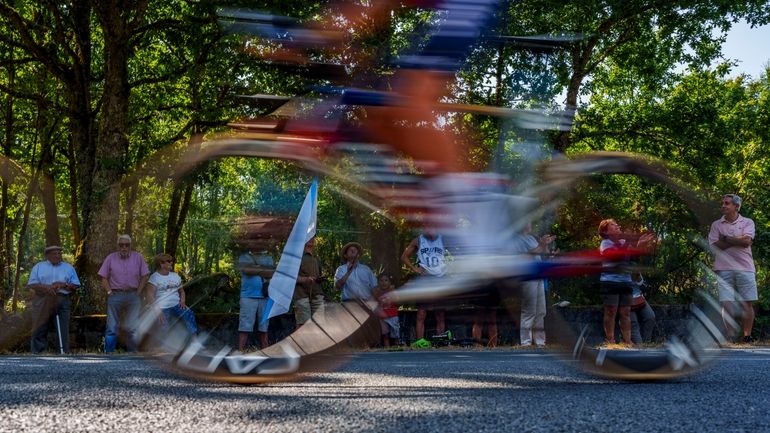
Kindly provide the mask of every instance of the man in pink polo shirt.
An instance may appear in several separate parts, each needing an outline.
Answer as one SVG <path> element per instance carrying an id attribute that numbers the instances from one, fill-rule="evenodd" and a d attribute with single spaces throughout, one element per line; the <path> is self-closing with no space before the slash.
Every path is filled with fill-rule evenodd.
<path id="1" fill-rule="evenodd" d="M 108 254 L 98 272 L 102 285 L 108 296 L 107 315 L 107 324 L 105 338 L 105 353 L 112 353 L 116 347 L 119 329 L 124 328 L 129 332 L 131 339 L 127 346 L 130 351 L 135 351 L 134 335 L 139 317 L 141 305 L 140 292 L 147 282 L 150 272 L 143 256 L 139 253 L 131 250 L 131 239 L 129 235 L 125 234 L 118 237 L 118 251 Z"/>
<path id="2" fill-rule="evenodd" d="M 742 337 L 740 341 L 747 343 L 754 342 L 751 334 L 755 316 L 752 303 L 758 299 L 754 264 L 751 247 L 755 233 L 755 224 L 751 219 L 743 217 L 739 213 L 742 201 L 738 195 L 732 194 L 727 194 L 723 196 L 721 204 L 722 218 L 712 223 L 709 234 L 709 243 L 714 254 L 714 269 L 718 276 L 719 301 L 722 307 L 723 321 L 726 315 L 734 318 L 741 316 Z M 737 331 L 725 321 L 725 327 L 729 337 L 733 336 Z"/>

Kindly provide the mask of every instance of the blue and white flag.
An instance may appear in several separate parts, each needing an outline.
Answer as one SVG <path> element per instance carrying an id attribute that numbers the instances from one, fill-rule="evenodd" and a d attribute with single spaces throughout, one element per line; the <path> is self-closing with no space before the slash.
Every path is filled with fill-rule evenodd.
<path id="1" fill-rule="evenodd" d="M 269 289 L 269 297 L 265 311 L 261 321 L 266 322 L 272 317 L 286 313 L 290 307 L 301 262 L 306 242 L 315 237 L 317 220 L 317 201 L 318 179 L 314 178 L 278 263 L 276 270 L 270 282 Z"/>

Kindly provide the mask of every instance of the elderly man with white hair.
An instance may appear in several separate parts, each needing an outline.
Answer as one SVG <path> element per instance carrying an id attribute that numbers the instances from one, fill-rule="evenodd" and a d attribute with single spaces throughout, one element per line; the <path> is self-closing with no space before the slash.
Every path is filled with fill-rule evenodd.
<path id="1" fill-rule="evenodd" d="M 755 274 L 756 272 L 751 248 L 755 234 L 755 224 L 751 219 L 744 217 L 739 213 L 743 201 L 737 194 L 727 194 L 722 197 L 721 205 L 722 217 L 718 220 L 712 223 L 708 238 L 714 254 L 714 269 L 718 277 L 719 300 L 722 307 L 722 316 L 726 319 L 728 315 L 733 318 L 740 316 L 742 334 L 735 337 L 739 342 L 750 343 L 754 341 L 751 335 L 755 316 L 752 303 L 758 299 L 758 294 Z M 737 331 L 730 324 L 731 320 L 724 320 L 728 337 L 732 337 Z"/>
<path id="2" fill-rule="evenodd" d="M 131 236 L 124 234 L 119 236 L 117 245 L 119 250 L 107 256 L 98 272 L 102 286 L 108 295 L 107 310 L 107 322 L 105 338 L 105 353 L 111 353 L 116 349 L 118 333 L 120 328 L 126 329 L 132 337 L 126 346 L 131 351 L 135 350 L 133 339 L 139 317 L 141 305 L 140 291 L 148 281 L 150 272 L 143 255 L 131 249 Z"/>

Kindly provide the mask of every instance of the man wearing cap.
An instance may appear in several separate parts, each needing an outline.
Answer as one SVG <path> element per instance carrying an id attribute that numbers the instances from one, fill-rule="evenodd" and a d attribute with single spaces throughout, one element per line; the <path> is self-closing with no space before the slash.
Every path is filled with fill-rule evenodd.
<path id="1" fill-rule="evenodd" d="M 347 262 L 336 269 L 334 280 L 334 289 L 342 291 L 341 301 L 346 301 L 358 299 L 367 300 L 372 298 L 373 294 L 373 289 L 377 284 L 377 280 L 371 269 L 367 266 L 359 262 L 363 249 L 359 243 L 355 242 L 350 242 L 341 248 L 341 256 Z"/>
<path id="2" fill-rule="evenodd" d="M 755 234 L 755 225 L 753 221 L 739 214 L 742 202 L 742 198 L 734 194 L 727 194 L 722 197 L 721 205 L 722 217 L 712 223 L 708 237 L 714 256 L 714 269 L 718 277 L 718 290 L 723 318 L 740 316 L 741 334 L 737 336 L 740 342 L 750 343 L 754 341 L 751 335 L 755 316 L 752 303 L 758 299 L 758 294 L 755 273 L 756 272 L 751 248 Z M 725 319 L 725 325 L 729 338 L 738 331 L 729 325 L 729 321 Z"/>
<path id="3" fill-rule="evenodd" d="M 31 351 L 38 354 L 47 348 L 47 339 L 50 324 L 58 328 L 61 338 L 61 345 L 60 349 L 64 352 L 69 352 L 69 325 L 71 306 L 70 294 L 81 285 L 75 270 L 70 264 L 62 261 L 62 250 L 60 246 L 53 245 L 44 248 L 45 260 L 38 263 L 33 266 L 26 288 L 35 292 L 33 300 L 33 309 L 36 313 L 31 342 Z"/>
<path id="4" fill-rule="evenodd" d="M 127 329 L 132 339 L 127 345 L 129 350 L 135 350 L 134 335 L 139 317 L 141 303 L 139 290 L 147 283 L 150 272 L 142 254 L 131 250 L 131 236 L 124 234 L 119 236 L 117 245 L 119 250 L 108 255 L 97 273 L 101 279 L 102 286 L 108 295 L 107 310 L 107 324 L 105 338 L 105 353 L 113 353 L 116 347 L 119 328 Z"/>

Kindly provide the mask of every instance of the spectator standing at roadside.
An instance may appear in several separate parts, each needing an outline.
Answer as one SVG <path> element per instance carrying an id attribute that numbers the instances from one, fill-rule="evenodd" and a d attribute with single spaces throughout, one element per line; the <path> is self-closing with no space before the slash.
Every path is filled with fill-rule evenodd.
<path id="1" fill-rule="evenodd" d="M 71 308 L 70 294 L 81 285 L 75 270 L 72 266 L 62 260 L 62 247 L 52 245 L 44 249 L 45 260 L 35 264 L 32 269 L 26 288 L 35 292 L 32 305 L 35 316 L 31 341 L 31 353 L 39 353 L 47 349 L 49 327 L 55 319 L 53 325 L 57 327 L 61 338 L 61 351 L 69 353 L 69 327 Z"/>
<path id="2" fill-rule="evenodd" d="M 190 334 L 197 334 L 198 328 L 193 312 L 186 304 L 186 297 L 180 276 L 173 271 L 173 257 L 168 254 L 158 254 L 154 259 L 156 271 L 150 276 L 147 284 L 148 294 L 148 303 L 151 308 L 158 308 L 162 314 L 158 318 L 166 329 L 177 319 L 181 319 Z"/>
<path id="3" fill-rule="evenodd" d="M 714 254 L 714 269 L 718 277 L 718 289 L 723 318 L 728 337 L 732 338 L 737 332 L 741 330 L 740 342 L 750 343 L 754 341 L 751 335 L 755 316 L 752 303 L 758 299 L 756 279 L 756 272 L 751 248 L 755 234 L 755 223 L 750 219 L 739 214 L 743 200 L 736 194 L 727 194 L 722 197 L 721 205 L 722 217 L 712 223 L 708 238 Z M 724 320 L 728 316 L 735 318 L 740 317 L 740 330 L 733 329 L 728 320 Z"/>
<path id="4" fill-rule="evenodd" d="M 269 343 L 268 338 L 268 331 L 269 321 L 262 321 L 267 304 L 269 280 L 275 271 L 274 261 L 266 251 L 257 255 L 248 250 L 238 257 L 237 268 L 241 274 L 241 288 L 240 297 L 238 350 L 243 351 L 247 345 L 249 336 L 254 330 L 256 323 L 258 336 L 261 348 L 267 347 Z"/>
<path id="5" fill-rule="evenodd" d="M 334 288 L 342 292 L 341 299 L 343 302 L 357 299 L 364 300 L 370 300 L 373 296 L 372 290 L 377 284 L 377 280 L 374 274 L 367 265 L 360 263 L 360 258 L 363 253 L 363 247 L 358 242 L 350 242 L 341 248 L 341 256 L 346 262 L 337 268 L 334 279 Z"/>
<path id="6" fill-rule="evenodd" d="M 378 284 L 374 290 L 374 295 L 380 302 L 380 306 L 378 310 L 378 314 L 380 318 L 382 341 L 384 347 L 390 347 L 392 343 L 399 344 L 400 334 L 400 326 L 397 307 L 391 303 L 383 300 L 384 297 L 395 289 L 391 277 L 385 274 L 381 274 L 378 279 Z"/>
<path id="7" fill-rule="evenodd" d="M 432 278 L 445 278 L 447 268 L 445 259 L 447 254 L 442 235 L 427 227 L 419 236 L 413 239 L 403 252 L 401 256 L 402 263 L 413 272 L 421 276 Z M 417 310 L 415 331 L 417 340 L 423 339 L 425 335 L 425 322 L 428 310 L 433 310 L 436 322 L 436 334 L 443 334 L 445 330 L 445 310 L 428 303 L 423 302 L 417 304 Z M 417 263 L 412 262 L 414 254 L 417 258 Z"/>
<path id="8" fill-rule="evenodd" d="M 315 238 L 311 238 L 305 245 L 293 297 L 295 319 L 296 327 L 298 328 L 317 314 L 320 318 L 324 314 L 325 302 L 321 286 L 323 278 L 319 261 L 315 254 Z"/>
<path id="9" fill-rule="evenodd" d="M 101 279 L 102 287 L 106 292 L 108 297 L 107 306 L 107 324 L 105 338 L 105 353 L 112 353 L 116 349 L 118 334 L 121 328 L 126 329 L 130 335 L 130 341 L 126 344 L 129 351 L 136 351 L 134 339 L 141 306 L 140 292 L 144 287 L 148 279 L 150 272 L 144 258 L 140 253 L 131 250 L 132 243 L 130 235 L 124 234 L 119 236 L 117 244 L 119 250 L 107 256 L 99 269 L 98 274 Z"/>
<path id="10" fill-rule="evenodd" d="M 636 273 L 632 275 L 632 293 L 631 316 L 631 339 L 633 343 L 637 345 L 651 341 L 652 335 L 655 325 L 656 315 L 647 301 L 643 293 L 643 289 L 645 282 L 641 274 Z"/>
<path id="11" fill-rule="evenodd" d="M 635 234 L 623 233 L 619 224 L 612 219 L 604 219 L 599 226 L 599 234 L 602 239 L 599 248 L 603 261 L 602 265 L 603 271 L 600 277 L 600 291 L 604 303 L 603 326 L 607 345 L 615 343 L 615 319 L 619 315 L 621 335 L 625 344 L 632 345 L 631 334 L 631 323 L 630 312 L 633 299 L 632 294 L 633 289 L 630 271 L 622 267 L 628 265 L 631 255 L 641 253 L 649 247 L 655 238 L 654 233 Z M 632 246 L 634 237 L 638 241 Z"/>
<path id="12" fill-rule="evenodd" d="M 522 282 L 522 288 L 520 326 L 520 345 L 529 346 L 534 343 L 537 347 L 542 347 L 546 344 L 545 325 L 545 317 L 547 312 L 545 294 L 545 282 L 541 279 Z M 518 253 L 532 254 L 535 260 L 541 260 L 541 254 L 548 253 L 550 246 L 556 238 L 552 235 L 544 235 L 538 238 L 531 234 L 532 226 L 529 222 L 515 239 L 513 249 Z"/>

